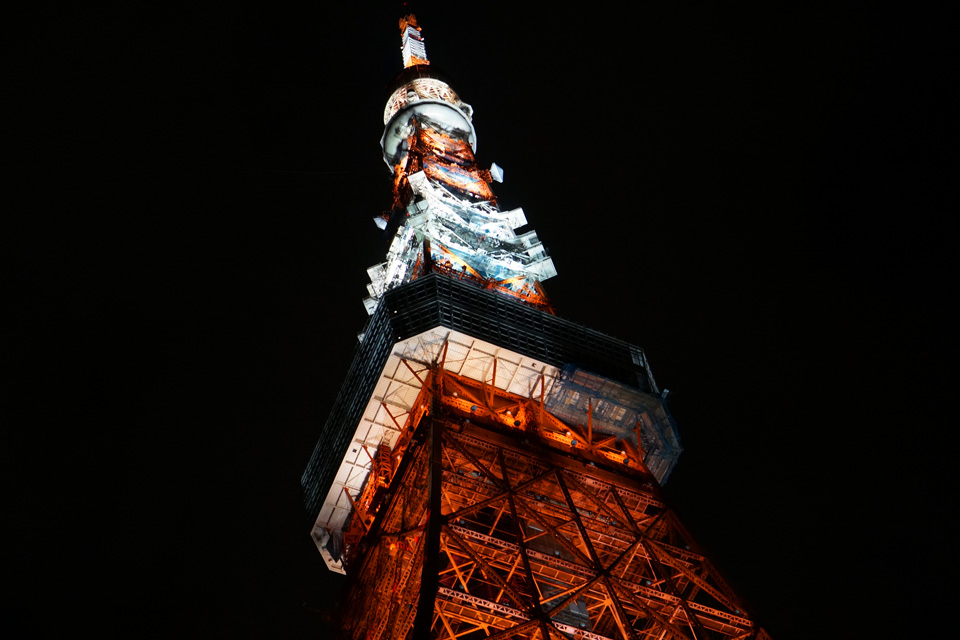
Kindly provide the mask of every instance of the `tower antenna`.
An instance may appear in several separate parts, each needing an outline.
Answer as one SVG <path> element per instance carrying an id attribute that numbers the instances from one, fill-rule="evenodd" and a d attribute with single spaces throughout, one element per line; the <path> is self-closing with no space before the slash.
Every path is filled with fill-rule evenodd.
<path id="1" fill-rule="evenodd" d="M 401 47 L 404 65 L 405 68 L 420 65 L 429 65 L 424 40 L 415 14 L 411 12 L 405 12 L 404 16 L 400 18 L 399 24 L 402 42 Z"/>

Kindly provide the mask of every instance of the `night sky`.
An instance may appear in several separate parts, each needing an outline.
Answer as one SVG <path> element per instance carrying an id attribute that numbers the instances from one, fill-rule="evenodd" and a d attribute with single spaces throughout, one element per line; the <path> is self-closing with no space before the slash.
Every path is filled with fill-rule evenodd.
<path id="1" fill-rule="evenodd" d="M 643 347 L 678 422 L 685 451 L 665 490 L 673 506 L 774 638 L 922 637 L 956 606 L 945 573 L 956 560 L 955 419 L 946 419 L 954 385 L 947 361 L 957 342 L 950 301 L 957 292 L 955 215 L 958 208 L 957 48 L 949 14 L 898 3 L 759 3 L 736 9 L 721 3 L 590 3 L 535 12 L 524 3 L 416 3 L 430 59 L 474 108 L 480 164 L 503 166 L 506 183 L 494 187 L 504 209 L 522 206 L 559 270 L 544 286 L 562 316 Z M 378 150 L 387 83 L 401 70 L 397 1 L 330 8 L 316 1 L 222 6 L 37 10 L 15 29 L 7 90 L 8 166 L 4 221 L 3 439 L 5 563 L 4 636 L 26 638 L 85 631 L 130 637 L 326 638 L 340 583 L 325 570 L 301 511 L 299 480 L 342 381 L 364 322 L 365 268 L 381 261 L 388 243 L 371 220 L 390 204 L 390 177 Z"/>

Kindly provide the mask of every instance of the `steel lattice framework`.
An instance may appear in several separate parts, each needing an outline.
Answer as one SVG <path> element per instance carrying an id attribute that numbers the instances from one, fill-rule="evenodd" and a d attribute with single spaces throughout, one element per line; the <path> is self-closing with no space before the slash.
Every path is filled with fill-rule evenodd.
<path id="1" fill-rule="evenodd" d="M 632 638 L 739 639 L 768 637 L 744 611 L 742 604 L 661 498 L 659 485 L 645 472 L 625 466 L 623 473 L 601 468 L 544 436 L 556 418 L 534 418 L 527 428 L 512 428 L 497 418 L 510 394 L 498 392 L 499 404 L 489 394 L 463 398 L 464 379 L 434 366 L 420 396 L 424 411 L 409 425 L 410 435 L 401 462 L 381 499 L 378 514 L 360 544 L 348 550 L 348 566 L 354 580 L 342 621 L 353 639 L 456 638 Z M 526 401 L 516 396 L 514 407 Z"/>
<path id="2" fill-rule="evenodd" d="M 769 639 L 663 500 L 659 482 L 667 478 L 681 450 L 675 426 L 641 349 L 557 317 L 540 283 L 557 272 L 521 209 L 501 211 L 490 185 L 504 177 L 498 165 L 478 167 L 472 110 L 428 64 L 420 27 L 412 14 L 400 20 L 405 65 L 384 111 L 383 158 L 394 177 L 392 209 L 375 220 L 393 239 L 384 262 L 370 268 L 365 305 L 371 317 L 326 427 L 302 479 L 313 538 L 329 570 L 349 576 L 340 622 L 345 636 L 354 640 L 493 639 L 744 640 Z"/>

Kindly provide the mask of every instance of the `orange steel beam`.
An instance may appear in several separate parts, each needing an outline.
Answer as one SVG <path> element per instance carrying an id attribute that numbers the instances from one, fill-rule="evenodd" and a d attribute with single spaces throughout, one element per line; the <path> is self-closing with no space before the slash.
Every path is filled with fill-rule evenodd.
<path id="1" fill-rule="evenodd" d="M 401 361 L 407 368 L 416 378 L 422 386 L 425 386 L 425 382 L 420 376 L 410 365 L 406 358 L 401 358 Z"/>
<path id="2" fill-rule="evenodd" d="M 356 514 L 359 516 L 361 524 L 369 531 L 370 525 L 366 522 L 367 518 L 367 514 L 360 508 L 355 500 L 351 497 L 347 487 L 343 487 L 343 491 L 347 497 Z"/>

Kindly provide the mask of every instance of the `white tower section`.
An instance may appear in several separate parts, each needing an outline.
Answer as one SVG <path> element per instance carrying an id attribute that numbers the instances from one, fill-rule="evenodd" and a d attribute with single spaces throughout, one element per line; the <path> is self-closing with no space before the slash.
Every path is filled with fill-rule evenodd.
<path id="1" fill-rule="evenodd" d="M 549 306 L 538 283 L 557 274 L 534 230 L 516 234 L 517 229 L 527 224 L 522 208 L 502 212 L 489 185 L 492 181 L 502 182 L 503 170 L 495 164 L 488 170 L 480 170 L 475 162 L 476 134 L 472 122 L 473 109 L 427 66 L 419 27 L 411 14 L 400 21 L 405 68 L 384 109 L 385 130 L 381 142 L 384 160 L 394 175 L 394 206 L 390 220 L 398 227 L 385 262 L 368 268 L 370 283 L 364 305 L 372 316 L 384 292 L 412 280 L 429 269 L 476 281 L 486 287 L 536 305 Z M 379 217 L 377 224 L 386 229 L 389 221 Z"/>

